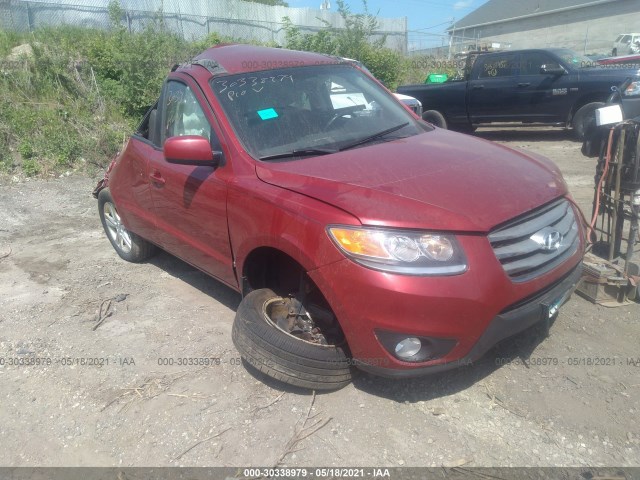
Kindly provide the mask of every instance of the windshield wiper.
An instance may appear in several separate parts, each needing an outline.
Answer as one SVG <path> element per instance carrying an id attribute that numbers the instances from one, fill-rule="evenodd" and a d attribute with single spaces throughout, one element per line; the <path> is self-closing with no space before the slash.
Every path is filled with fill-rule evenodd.
<path id="1" fill-rule="evenodd" d="M 339 151 L 344 151 L 369 142 L 378 138 L 394 132 L 403 128 L 409 125 L 409 122 L 407 122 L 402 124 L 389 128 L 385 130 L 369 136 L 355 142 L 347 145 L 340 148 Z"/>
<path id="2" fill-rule="evenodd" d="M 316 156 L 329 154 L 338 152 L 337 150 L 323 149 L 297 149 L 292 151 L 258 157 L 260 160 L 265 161 L 284 158 L 289 158 L 301 156 Z"/>

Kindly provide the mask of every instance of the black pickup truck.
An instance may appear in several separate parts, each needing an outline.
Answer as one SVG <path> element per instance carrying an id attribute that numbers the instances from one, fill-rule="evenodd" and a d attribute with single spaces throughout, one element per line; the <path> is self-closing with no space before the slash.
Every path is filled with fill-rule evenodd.
<path id="1" fill-rule="evenodd" d="M 546 124 L 573 128 L 578 138 L 583 139 L 585 127 L 593 116 L 595 109 L 602 107 L 614 88 L 638 72 L 638 68 L 629 68 L 619 65 L 611 66 L 601 65 L 568 49 L 531 49 L 525 50 L 467 54 L 458 77 L 441 84 L 427 84 L 400 86 L 397 92 L 417 98 L 423 105 L 423 119 L 440 127 L 469 132 L 481 124 L 514 122 Z"/>

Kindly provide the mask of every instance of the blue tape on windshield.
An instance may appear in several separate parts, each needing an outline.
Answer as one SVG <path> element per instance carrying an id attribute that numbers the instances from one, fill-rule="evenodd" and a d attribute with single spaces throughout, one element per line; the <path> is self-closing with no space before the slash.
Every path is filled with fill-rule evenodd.
<path id="1" fill-rule="evenodd" d="M 261 110 L 256 113 L 260 116 L 261 120 L 267 120 L 271 119 L 276 118 L 278 117 L 278 113 L 272 108 Z"/>

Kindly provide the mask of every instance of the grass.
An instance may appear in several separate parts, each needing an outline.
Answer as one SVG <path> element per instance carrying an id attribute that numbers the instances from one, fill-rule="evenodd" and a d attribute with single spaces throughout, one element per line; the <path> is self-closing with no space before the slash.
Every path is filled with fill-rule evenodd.
<path id="1" fill-rule="evenodd" d="M 28 176 L 52 176 L 68 171 L 103 169 L 122 146 L 148 108 L 157 99 L 162 82 L 174 64 L 186 61 L 210 46 L 226 40 L 214 33 L 202 40 L 189 42 L 165 30 L 160 19 L 139 33 L 130 33 L 116 19 L 109 31 L 67 26 L 45 28 L 29 33 L 19 33 L 0 30 L 0 174 L 20 174 Z M 389 52 L 390 59 L 380 55 L 371 58 L 372 68 L 383 71 L 394 69 L 395 79 L 400 78 L 400 83 L 422 82 L 429 72 L 424 63 L 407 58 L 397 62 Z M 26 55 L 19 57 L 11 55 L 13 47 L 29 44 L 31 48 Z M 113 19 L 121 18 L 118 12 L 114 12 Z"/>

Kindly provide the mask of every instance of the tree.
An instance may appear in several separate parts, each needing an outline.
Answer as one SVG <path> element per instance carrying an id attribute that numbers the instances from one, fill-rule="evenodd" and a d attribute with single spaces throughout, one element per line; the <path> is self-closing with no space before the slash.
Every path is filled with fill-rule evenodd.
<path id="1" fill-rule="evenodd" d="M 303 34 L 298 27 L 294 25 L 288 17 L 283 18 L 284 28 L 286 35 L 286 47 L 291 49 L 324 53 L 357 60 L 363 63 L 372 73 L 378 79 L 390 89 L 396 88 L 403 70 L 403 59 L 399 53 L 383 46 L 386 40 L 385 36 L 376 38 L 376 30 L 379 25 L 375 15 L 369 12 L 366 0 L 363 0 L 364 13 L 353 14 L 344 0 L 337 0 L 338 12 L 343 20 L 345 27 L 341 29 L 334 28 L 331 24 L 325 21 L 325 28 L 314 34 Z"/>

